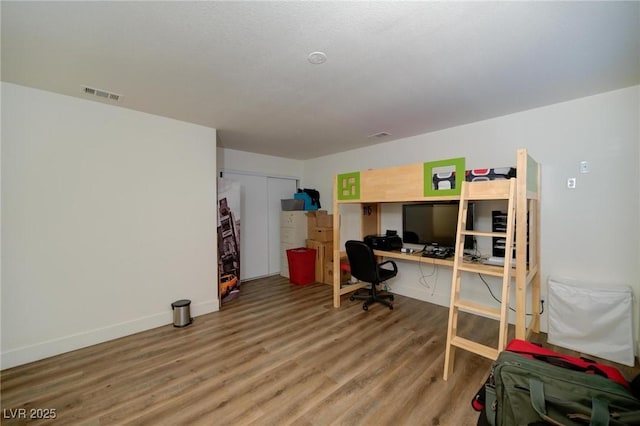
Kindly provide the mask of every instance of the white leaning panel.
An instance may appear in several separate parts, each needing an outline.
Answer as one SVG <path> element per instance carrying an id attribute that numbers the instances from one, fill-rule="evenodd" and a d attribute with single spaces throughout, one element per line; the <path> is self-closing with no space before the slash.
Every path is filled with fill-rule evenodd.
<path id="1" fill-rule="evenodd" d="M 548 339 L 549 343 L 630 366 L 634 366 L 634 356 L 632 326 L 632 294 L 631 287 L 595 285 L 565 278 L 550 277 L 548 282 L 549 294 L 549 328 Z"/>

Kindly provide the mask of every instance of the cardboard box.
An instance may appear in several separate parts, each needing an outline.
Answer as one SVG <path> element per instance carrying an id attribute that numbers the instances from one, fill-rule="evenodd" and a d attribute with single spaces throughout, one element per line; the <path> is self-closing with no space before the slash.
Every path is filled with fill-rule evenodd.
<path id="1" fill-rule="evenodd" d="M 333 215 L 331 214 L 326 214 L 326 211 L 325 214 L 323 214 L 317 215 L 316 219 L 317 223 L 317 227 L 326 227 L 330 228 L 333 227 Z"/>
<path id="2" fill-rule="evenodd" d="M 324 278 L 322 282 L 328 284 L 333 284 L 334 266 L 333 262 L 325 263 L 324 272 Z M 346 271 L 340 270 L 340 283 L 342 284 L 347 282 L 350 280 L 351 276 L 350 272 Z"/>
<path id="3" fill-rule="evenodd" d="M 322 242 L 333 241 L 333 228 L 325 228 L 317 227 L 308 232 L 308 238 L 314 240 Z"/>
<path id="4" fill-rule="evenodd" d="M 317 282 L 325 282 L 324 276 L 325 268 L 325 264 L 332 262 L 333 254 L 333 241 L 324 242 L 311 239 L 307 239 L 306 244 L 307 248 L 312 248 L 316 250 L 315 267 L 315 276 Z"/>
<path id="5" fill-rule="evenodd" d="M 333 226 L 333 215 L 329 215 L 326 210 L 319 210 L 315 211 L 310 211 L 306 213 L 307 219 L 308 234 L 311 235 L 315 229 L 319 227 L 324 228 L 329 228 Z"/>
<path id="6" fill-rule="evenodd" d="M 307 217 L 307 226 L 309 231 L 310 231 L 318 226 L 317 223 L 317 216 L 323 212 L 327 212 L 323 210 L 319 210 L 317 211 L 308 211 L 305 213 Z"/>

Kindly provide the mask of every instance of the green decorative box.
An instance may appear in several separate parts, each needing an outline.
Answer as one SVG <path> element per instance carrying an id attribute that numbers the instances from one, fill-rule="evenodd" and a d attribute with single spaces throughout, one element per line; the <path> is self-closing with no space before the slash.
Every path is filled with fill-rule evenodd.
<path id="1" fill-rule="evenodd" d="M 461 185 L 465 178 L 465 157 L 443 160 L 424 163 L 424 197 L 439 196 L 451 196 L 460 195 L 461 191 Z"/>
<path id="2" fill-rule="evenodd" d="M 337 200 L 356 200 L 360 199 L 360 172 L 352 172 L 350 173 L 338 174 L 337 179 Z"/>

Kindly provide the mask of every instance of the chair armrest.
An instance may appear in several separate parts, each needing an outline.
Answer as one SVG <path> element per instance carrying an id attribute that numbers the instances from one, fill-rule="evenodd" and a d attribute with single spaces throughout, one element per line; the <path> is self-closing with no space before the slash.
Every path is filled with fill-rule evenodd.
<path id="1" fill-rule="evenodd" d="M 381 267 L 386 264 L 391 264 L 395 273 L 399 272 L 396 264 L 393 260 L 388 260 L 383 262 L 382 262 L 377 266 Z"/>

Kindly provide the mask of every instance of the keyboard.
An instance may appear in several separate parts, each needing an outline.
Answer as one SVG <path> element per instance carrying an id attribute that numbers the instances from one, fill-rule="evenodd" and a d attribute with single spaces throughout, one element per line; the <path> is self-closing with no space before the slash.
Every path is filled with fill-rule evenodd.
<path id="1" fill-rule="evenodd" d="M 445 259 L 454 255 L 454 252 L 447 250 L 434 250 L 432 251 L 424 251 L 422 254 L 423 257 L 442 259 Z"/>

